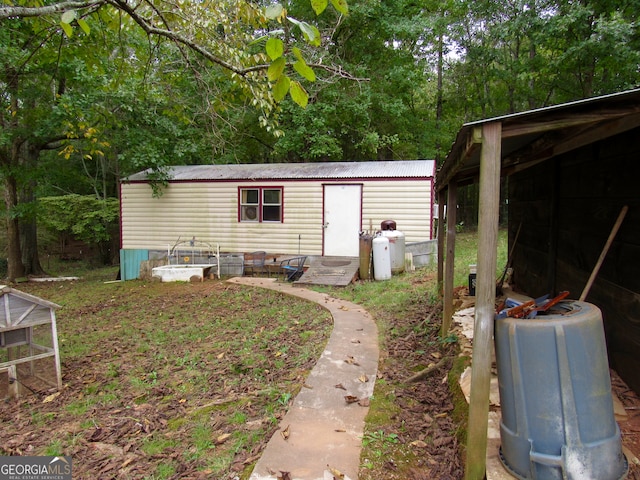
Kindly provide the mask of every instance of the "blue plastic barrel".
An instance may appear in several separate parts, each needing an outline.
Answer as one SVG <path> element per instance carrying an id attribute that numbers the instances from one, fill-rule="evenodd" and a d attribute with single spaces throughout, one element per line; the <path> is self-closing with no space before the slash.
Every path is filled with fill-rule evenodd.
<path id="1" fill-rule="evenodd" d="M 555 313 L 530 319 L 505 318 L 496 320 L 495 331 L 496 355 L 501 407 L 501 459 L 505 467 L 517 478 L 537 480 L 618 480 L 626 475 L 628 466 L 622 451 L 621 433 L 614 417 L 610 377 L 601 311 L 594 305 L 585 302 L 565 301 L 558 305 Z"/>

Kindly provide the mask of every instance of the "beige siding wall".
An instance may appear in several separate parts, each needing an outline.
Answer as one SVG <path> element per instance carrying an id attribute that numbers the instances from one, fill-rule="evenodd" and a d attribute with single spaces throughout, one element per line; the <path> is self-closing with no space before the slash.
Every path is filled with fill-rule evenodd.
<path id="1" fill-rule="evenodd" d="M 368 230 L 372 224 L 374 230 L 378 230 L 382 221 L 387 220 L 394 220 L 397 225 L 397 229 L 405 234 L 405 242 L 412 242 L 430 240 L 431 210 L 431 182 L 423 181 L 383 181 L 381 182 L 367 182 L 363 191 L 363 216 L 362 221 L 363 229 Z"/>
<path id="2" fill-rule="evenodd" d="M 247 252 L 266 249 L 271 252 L 284 253 L 294 253 L 298 251 L 298 236 L 300 236 L 301 251 L 312 254 L 321 254 L 322 216 L 322 191 L 316 184 L 309 182 L 287 183 L 283 193 L 284 205 L 284 223 L 254 223 L 237 221 L 238 187 L 251 185 L 250 182 L 196 182 L 192 183 L 171 183 L 160 198 L 152 198 L 150 186 L 143 184 L 122 184 L 122 249 L 157 249 L 166 250 L 167 246 L 175 244 L 179 239 L 188 240 L 195 236 L 198 240 L 220 245 L 222 251 Z M 260 182 L 258 186 L 284 186 L 280 182 Z"/>
<path id="3" fill-rule="evenodd" d="M 148 184 L 122 184 L 122 249 L 137 249 L 165 250 L 180 240 L 188 240 L 195 236 L 198 240 L 214 244 L 218 243 L 222 251 L 241 252 L 264 250 L 274 253 L 302 253 L 318 255 L 322 253 L 323 189 L 321 183 L 308 181 L 288 182 L 258 182 L 256 186 L 284 186 L 284 223 L 249 223 L 237 221 L 237 206 L 238 186 L 251 186 L 251 182 L 211 182 L 171 183 L 160 198 L 154 198 Z M 383 220 L 392 219 L 396 221 L 399 229 L 405 233 L 407 242 L 429 239 L 431 182 L 405 181 L 401 182 L 383 181 L 368 181 L 343 183 L 363 183 L 363 229 L 368 230 L 371 224 L 376 231 Z"/>

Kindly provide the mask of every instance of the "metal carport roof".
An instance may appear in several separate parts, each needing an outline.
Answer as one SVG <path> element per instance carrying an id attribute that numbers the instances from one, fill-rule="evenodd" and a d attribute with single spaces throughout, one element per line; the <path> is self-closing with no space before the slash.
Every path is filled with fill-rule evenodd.
<path id="1" fill-rule="evenodd" d="M 436 190 L 441 190 L 453 182 L 461 185 L 477 182 L 480 167 L 481 126 L 491 123 L 500 122 L 502 127 L 501 158 L 501 175 L 503 176 L 520 171 L 552 157 L 625 131 L 640 125 L 640 88 L 618 93 L 477 121 L 464 124 L 458 133 L 455 141 L 442 167 L 437 174 L 436 183 Z"/>

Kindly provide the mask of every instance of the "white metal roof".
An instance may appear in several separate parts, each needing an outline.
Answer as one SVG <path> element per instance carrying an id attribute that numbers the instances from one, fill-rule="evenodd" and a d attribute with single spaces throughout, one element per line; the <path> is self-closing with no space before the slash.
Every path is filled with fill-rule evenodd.
<path id="1" fill-rule="evenodd" d="M 213 181 L 236 180 L 256 180 L 343 179 L 352 179 L 419 178 L 433 178 L 435 174 L 435 160 L 404 160 L 399 161 L 339 162 L 297 163 L 257 164 L 200 165 L 190 166 L 177 166 L 169 167 L 169 181 Z M 151 169 L 128 176 L 124 181 L 131 182 L 147 181 Z"/>

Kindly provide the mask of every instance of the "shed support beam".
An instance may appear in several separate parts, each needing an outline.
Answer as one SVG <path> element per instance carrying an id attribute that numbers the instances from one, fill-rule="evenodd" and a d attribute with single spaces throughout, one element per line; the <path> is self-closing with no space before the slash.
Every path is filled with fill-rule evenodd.
<path id="1" fill-rule="evenodd" d="M 446 216 L 445 215 L 445 210 L 446 198 L 444 189 L 438 192 L 438 217 L 437 240 L 437 251 L 438 253 L 437 258 L 438 274 L 437 278 L 438 284 L 438 292 L 441 296 L 443 293 L 444 265 L 445 237 L 446 229 L 444 228 Z"/>
<path id="2" fill-rule="evenodd" d="M 490 385 L 496 288 L 495 284 L 498 235 L 501 155 L 501 122 L 485 123 L 482 128 L 482 141 L 480 165 L 479 193 L 478 241 L 475 319 L 474 330 L 467 445 L 467 453 L 464 480 L 481 480 L 485 478 Z"/>
<path id="3" fill-rule="evenodd" d="M 447 335 L 451 325 L 451 321 L 453 314 L 453 293 L 454 273 L 455 249 L 457 202 L 457 186 L 454 182 L 448 185 L 447 212 L 446 220 L 447 230 L 444 286 L 443 309 L 443 318 L 441 330 L 441 335 L 443 338 Z"/>

